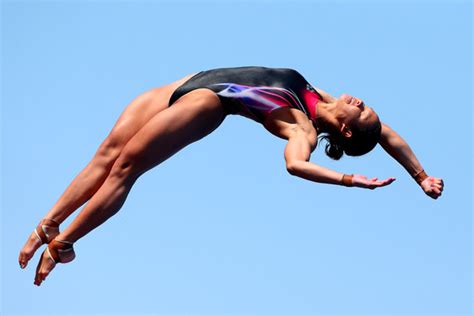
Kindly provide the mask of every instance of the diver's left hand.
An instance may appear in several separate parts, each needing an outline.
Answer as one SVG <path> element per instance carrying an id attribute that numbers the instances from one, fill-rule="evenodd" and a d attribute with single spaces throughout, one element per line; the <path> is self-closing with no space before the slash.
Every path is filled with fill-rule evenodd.
<path id="1" fill-rule="evenodd" d="M 442 179 L 430 176 L 428 177 L 422 181 L 420 185 L 424 192 L 430 197 L 434 199 L 436 199 L 442 195 L 442 192 L 444 188 L 444 183 Z"/>
<path id="2" fill-rule="evenodd" d="M 352 179 L 352 183 L 354 187 L 366 188 L 372 190 L 376 188 L 386 186 L 390 184 L 394 181 L 397 179 L 391 177 L 384 180 L 378 180 L 378 178 L 374 178 L 370 179 L 365 176 L 356 174 L 354 174 Z"/>

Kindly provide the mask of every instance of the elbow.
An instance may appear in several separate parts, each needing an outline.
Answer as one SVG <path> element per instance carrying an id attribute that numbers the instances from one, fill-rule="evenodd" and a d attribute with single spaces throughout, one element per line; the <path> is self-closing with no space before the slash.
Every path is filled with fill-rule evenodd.
<path id="1" fill-rule="evenodd" d="M 287 172 L 291 175 L 296 176 L 298 173 L 298 164 L 295 162 L 290 162 L 286 164 L 286 166 Z"/>

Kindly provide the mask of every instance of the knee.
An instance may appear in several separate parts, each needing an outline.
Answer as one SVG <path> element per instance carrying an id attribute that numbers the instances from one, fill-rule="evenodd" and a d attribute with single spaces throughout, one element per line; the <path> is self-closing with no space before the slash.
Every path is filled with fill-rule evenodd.
<path id="1" fill-rule="evenodd" d="M 118 140 L 113 137 L 109 136 L 104 141 L 99 147 L 94 157 L 94 161 L 95 165 L 106 167 L 111 167 L 115 161 L 119 156 L 123 146 Z"/>
<path id="2" fill-rule="evenodd" d="M 109 177 L 122 181 L 129 179 L 136 179 L 141 174 L 140 170 L 141 160 L 139 154 L 129 150 L 121 152 L 119 156 L 113 164 L 110 172 Z"/>

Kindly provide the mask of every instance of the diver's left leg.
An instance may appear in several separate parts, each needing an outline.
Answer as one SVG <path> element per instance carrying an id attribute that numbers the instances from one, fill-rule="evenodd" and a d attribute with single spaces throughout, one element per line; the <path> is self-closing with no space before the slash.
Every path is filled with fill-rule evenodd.
<path id="1" fill-rule="evenodd" d="M 140 175 L 162 162 L 189 144 L 202 138 L 210 133 L 220 125 L 225 116 L 223 109 L 218 98 L 212 91 L 205 89 L 198 89 L 182 97 L 171 107 L 157 114 L 126 144 L 111 170 L 109 175 L 101 187 L 69 226 L 54 239 L 59 242 L 72 243 L 69 248 L 65 244 L 54 261 L 65 262 L 71 261 L 74 257 L 72 249 L 72 244 L 111 217 L 122 207 L 131 188 Z M 55 265 L 51 257 L 51 251 L 55 251 L 54 243 L 44 252 L 39 264 L 34 284 L 40 285 Z"/>
<path id="2" fill-rule="evenodd" d="M 21 267 L 25 268 L 29 261 L 40 246 L 48 243 L 59 234 L 59 225 L 77 209 L 93 196 L 101 186 L 107 177 L 115 161 L 126 144 L 144 125 L 158 113 L 168 108 L 168 101 L 175 90 L 193 75 L 193 74 L 171 83 L 148 91 L 135 98 L 125 109 L 108 135 L 100 145 L 92 159 L 79 174 L 75 177 L 52 207 L 43 218 L 40 223 L 27 239 L 19 254 L 18 260 Z"/>

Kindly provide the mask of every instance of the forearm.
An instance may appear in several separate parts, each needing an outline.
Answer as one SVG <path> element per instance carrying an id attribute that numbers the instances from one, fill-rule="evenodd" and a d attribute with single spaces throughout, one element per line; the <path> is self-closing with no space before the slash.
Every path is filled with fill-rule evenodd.
<path id="1" fill-rule="evenodd" d="M 403 166 L 412 177 L 416 175 L 424 169 L 421 164 L 410 147 L 405 140 L 394 131 L 391 129 L 387 136 L 381 140 L 380 144 L 387 153 Z"/>
<path id="2" fill-rule="evenodd" d="M 331 184 L 342 185 L 342 178 L 344 174 L 332 170 L 312 163 L 307 161 L 297 161 L 288 166 L 287 167 L 288 172 L 293 175 L 308 180 L 315 182 L 322 183 Z"/>
<path id="3" fill-rule="evenodd" d="M 410 147 L 405 140 L 389 127 L 382 123 L 382 133 L 380 141 L 380 144 L 388 154 L 401 164 L 420 186 L 426 194 L 432 198 L 437 199 L 441 194 L 444 185 L 442 179 L 429 176 L 426 173 Z"/>

